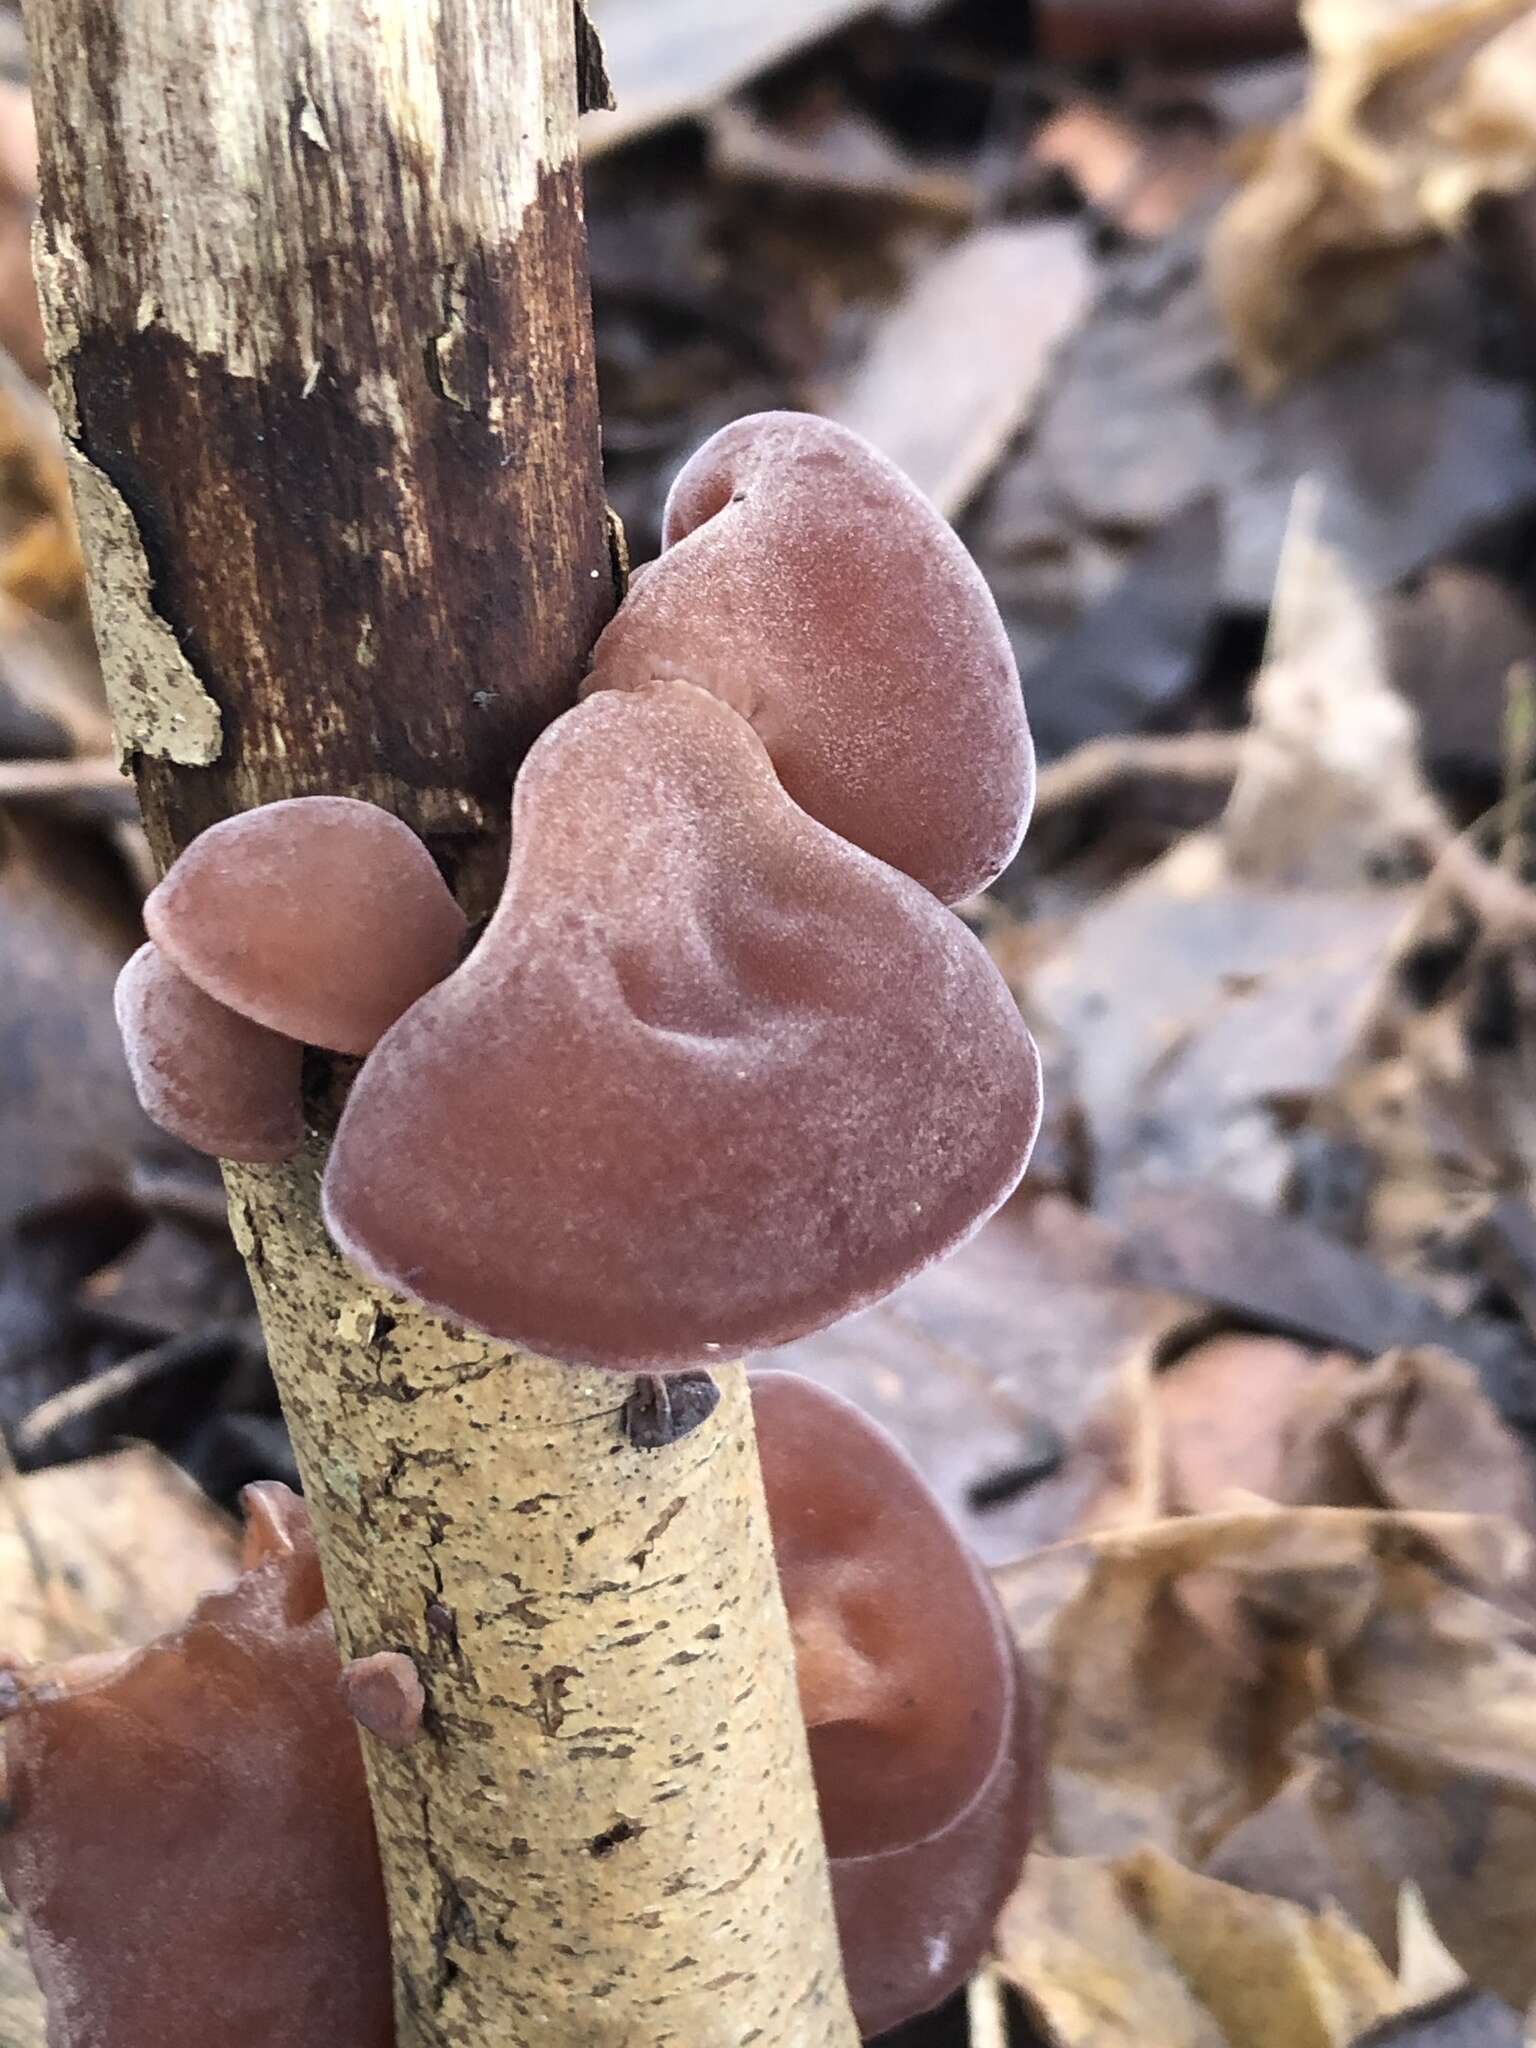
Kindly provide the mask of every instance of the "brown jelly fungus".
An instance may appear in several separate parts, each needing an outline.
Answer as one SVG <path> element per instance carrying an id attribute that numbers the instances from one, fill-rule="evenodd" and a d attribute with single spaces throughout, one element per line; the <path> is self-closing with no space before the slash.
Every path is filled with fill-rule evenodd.
<path id="1" fill-rule="evenodd" d="M 281 2043 L 290 2048 L 390 2048 L 394 2038 L 386 1909 L 355 1726 L 337 1688 L 337 1651 L 305 1508 L 284 1487 L 249 1488 L 245 1572 L 231 1588 L 204 1598 L 181 1630 L 37 1694 L 3 1725 L 12 1824 L 0 1838 L 0 1875 L 24 1919 L 32 1962 L 49 2005 L 49 2048 L 241 2048 L 241 2044 Z"/>
<path id="2" fill-rule="evenodd" d="M 295 1040 L 345 1054 L 364 1055 L 403 1011 L 452 969 L 461 951 L 466 922 L 425 847 L 404 823 L 373 804 L 339 796 L 314 796 L 271 803 L 226 819 L 198 836 L 145 902 L 145 928 L 164 954 L 205 992 L 242 1015 Z"/>
<path id="3" fill-rule="evenodd" d="M 501 903 L 471 957 L 387 1032 L 354 1085 L 325 1174 L 325 1217 L 339 1247 L 372 1278 L 502 1339 L 569 1360 L 636 1372 L 692 1368 L 801 1335 L 871 1301 L 965 1238 L 1019 1181 L 1038 1125 L 1038 1057 L 1006 986 L 975 936 L 920 886 L 820 825 L 786 795 L 753 728 L 708 692 L 677 682 L 593 696 L 546 730 L 515 785 L 511 866 Z"/>
<path id="4" fill-rule="evenodd" d="M 680 471 L 667 502 L 662 556 L 642 572 L 596 647 L 586 691 L 641 688 L 655 679 L 686 679 L 720 697 L 753 725 L 789 794 L 819 821 L 952 903 L 986 886 L 1010 860 L 1024 832 L 1033 793 L 1033 753 L 1011 646 L 985 581 L 951 528 L 899 470 L 854 432 L 812 415 L 776 411 L 739 420 L 713 436 Z"/>
<path id="5" fill-rule="evenodd" d="M 187 978 L 150 942 L 135 952 L 119 976 L 115 998 L 117 1019 L 134 1088 L 147 1115 L 162 1129 L 203 1153 L 244 1162 L 275 1162 L 292 1156 L 302 1140 L 301 1046 L 224 1006 Z"/>

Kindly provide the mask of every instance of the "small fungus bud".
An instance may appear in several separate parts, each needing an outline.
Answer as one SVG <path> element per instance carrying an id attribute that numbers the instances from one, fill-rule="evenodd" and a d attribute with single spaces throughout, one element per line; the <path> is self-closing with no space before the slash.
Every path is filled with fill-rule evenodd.
<path id="1" fill-rule="evenodd" d="M 426 849 L 404 823 L 372 804 L 342 797 L 320 796 L 278 801 L 227 819 L 198 836 L 145 902 L 145 927 L 162 952 L 205 992 L 242 1015 L 297 1041 L 345 1054 L 365 1055 L 394 1020 L 453 968 L 461 951 L 466 922 Z"/>
<path id="2" fill-rule="evenodd" d="M 563 716 L 536 742 L 515 785 L 511 866 L 502 900 L 474 954 L 386 1033 L 353 1087 L 327 1167 L 324 1211 L 335 1242 L 366 1274 L 495 1336 L 561 1358 L 639 1373 L 695 1367 L 801 1335 L 875 1299 L 965 1238 L 1019 1181 L 1039 1122 L 1038 1057 L 1007 988 L 976 938 L 922 888 L 816 823 L 785 794 L 752 727 L 711 695 L 680 682 L 600 694 Z"/>
<path id="3" fill-rule="evenodd" d="M 944 902 L 956 902 L 992 881 L 1018 848 L 1033 797 L 1033 752 L 1010 643 L 984 579 L 951 528 L 900 471 L 854 432 L 812 415 L 776 411 L 739 420 L 711 438 L 680 471 L 666 505 L 663 555 L 643 573 L 599 641 L 585 691 L 640 688 L 658 677 L 687 679 L 723 699 L 753 724 L 789 794 L 826 827 L 920 881 Z"/>
<path id="4" fill-rule="evenodd" d="M 834 1858 L 869 1856 L 912 1844 L 950 1825 L 977 1798 L 1011 1739 L 1016 1707 L 1015 1663 L 986 1577 L 939 1503 L 895 1441 L 852 1404 L 794 1373 L 760 1372 L 751 1376 L 752 1401 L 777 1567 L 796 1647 L 800 1692 L 828 1852 Z"/>
<path id="5" fill-rule="evenodd" d="M 283 2043 L 288 2048 L 389 2048 L 394 2039 L 387 1915 L 356 1730 L 338 1695 L 336 1645 L 304 1505 L 278 1486 L 250 1489 L 245 1572 L 231 1588 L 203 1599 L 185 1626 L 124 1657 L 104 1675 L 28 1701 L 2 1728 L 14 1825 L 0 1837 L 0 1875 L 24 1919 L 31 1958 L 49 2006 L 49 2041 L 61 2048 L 207 2048 L 210 2043 Z"/>
<path id="6" fill-rule="evenodd" d="M 127 962 L 116 984 L 115 1007 L 130 1074 L 142 1108 L 157 1126 L 202 1152 L 236 1161 L 269 1162 L 290 1158 L 302 1142 L 301 1046 L 224 1006 L 193 983 L 150 942 Z"/>
<path id="7" fill-rule="evenodd" d="M 355 1722 L 391 1749 L 406 1749 L 420 1732 L 426 1695 L 417 1669 L 410 1657 L 401 1652 L 379 1652 L 344 1664 L 340 1681 L 343 1699 Z"/>

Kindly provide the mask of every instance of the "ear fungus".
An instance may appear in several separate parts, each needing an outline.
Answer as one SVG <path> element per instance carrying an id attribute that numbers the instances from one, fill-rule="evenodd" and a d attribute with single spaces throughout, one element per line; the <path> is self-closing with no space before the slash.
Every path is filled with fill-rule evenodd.
<path id="1" fill-rule="evenodd" d="M 865 1856 L 909 1845 L 949 1825 L 975 1798 L 1011 1734 L 1015 1686 L 1013 1657 L 997 1625 L 995 1601 L 979 1565 L 917 1471 L 895 1441 L 850 1403 L 794 1373 L 761 1372 L 751 1375 L 752 1400 L 776 1559 L 796 1645 L 801 1695 L 829 1853 L 836 1857 Z"/>
<path id="2" fill-rule="evenodd" d="M 790 796 L 824 825 L 952 903 L 985 887 L 1011 859 L 1024 833 L 1033 793 L 1033 752 L 1010 644 L 985 580 L 952 530 L 900 471 L 855 433 L 812 415 L 776 412 L 741 419 L 715 435 L 684 465 L 666 505 L 663 555 L 642 574 L 597 644 L 585 692 L 638 689 L 662 677 L 688 680 L 721 698 L 753 724 Z"/>
<path id="3" fill-rule="evenodd" d="M 24 1921 L 56 2048 L 204 2048 L 212 2040 L 282 2041 L 294 2048 L 393 2048 L 387 1917 L 352 1710 L 379 1741 L 405 1743 L 418 1731 L 421 1686 L 408 1657 L 390 1651 L 341 1667 L 305 1505 L 281 1485 L 248 1488 L 242 1578 L 201 1602 L 187 1625 L 141 1650 L 85 1659 L 29 1686 L 3 1731 L 10 1824 L 0 1838 L 0 1874 Z M 1032 1828 L 1035 1733 L 996 1599 L 898 1448 L 852 1406 L 789 1374 L 755 1374 L 752 1389 L 781 1581 L 798 1642 L 819 1645 L 801 1671 L 845 1972 L 860 2031 L 878 2034 L 942 2001 L 982 1960 L 1000 1907 L 1016 1884 Z M 882 1757 L 893 1769 L 886 1815 L 869 1794 Z M 838 1853 L 837 1842 L 882 1842 L 872 1853 Z M 815 1718 L 844 1703 L 847 1722 Z"/>
<path id="4" fill-rule="evenodd" d="M 314 796 L 271 803 L 224 820 L 201 834 L 178 859 L 144 905 L 145 928 L 167 959 L 207 994 L 243 1016 L 291 1039 L 344 1054 L 365 1055 L 391 1023 L 457 964 L 466 923 L 426 849 L 405 824 L 373 804 L 336 796 Z"/>
<path id="5" fill-rule="evenodd" d="M 353 1086 L 324 1177 L 325 1219 L 339 1247 L 372 1277 L 496 1336 L 562 1358 L 628 1371 L 674 1370 L 805 1334 L 874 1299 L 966 1237 L 1019 1181 L 1039 1120 L 1038 1056 L 1007 989 L 978 940 L 922 888 L 820 826 L 784 794 L 762 745 L 744 719 L 699 688 L 676 682 L 593 696 L 544 732 L 515 786 L 511 867 L 501 904 L 472 956 L 386 1033 Z"/>
<path id="6" fill-rule="evenodd" d="M 790 1621 L 849 1991 L 863 2033 L 881 2032 L 936 2005 L 971 1974 L 987 1950 L 997 1916 L 1020 1876 L 1034 1817 L 1034 1727 L 1027 1690 L 996 1594 L 941 1506 L 895 1440 L 854 1406 L 809 1380 L 786 1372 L 757 1372 L 749 1379 L 776 1564 Z"/>
<path id="7" fill-rule="evenodd" d="M 28 1698 L 4 1727 L 10 1825 L 0 1837 L 0 1875 L 25 1921 L 32 1960 L 50 2008 L 49 2042 L 57 2048 L 206 2048 L 209 2042 L 283 2042 L 289 2048 L 392 2048 L 394 2037 L 386 1911 L 356 1732 L 339 1695 L 336 1646 L 305 1509 L 284 1487 L 251 1488 L 245 1572 L 232 1588 L 204 1599 L 180 1631 Z"/>
<path id="8" fill-rule="evenodd" d="M 302 1047 L 235 1012 L 204 993 L 150 943 L 133 955 L 120 974 L 115 993 L 116 1015 L 133 1084 L 143 1109 L 157 1126 L 202 1152 L 238 1161 L 271 1162 L 289 1158 L 304 1137 L 300 1095 Z"/>
<path id="9" fill-rule="evenodd" d="M 1018 1672 L 1012 1733 L 972 1803 L 946 1827 L 924 1841 L 871 1856 L 830 1860 L 831 1884 L 848 1991 L 861 2035 L 875 2037 L 939 2005 L 970 1978 L 988 1954 L 999 1915 L 1019 1882 L 1035 1824 L 1038 1775 L 1034 1713 L 1022 1670 Z"/>

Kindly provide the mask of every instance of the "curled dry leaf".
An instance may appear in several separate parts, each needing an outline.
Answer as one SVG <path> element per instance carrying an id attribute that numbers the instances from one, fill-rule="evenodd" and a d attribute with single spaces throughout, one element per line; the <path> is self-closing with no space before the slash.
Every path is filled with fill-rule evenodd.
<path id="1" fill-rule="evenodd" d="M 1430 8 L 1420 0 L 1313 0 L 1302 14 L 1314 51 L 1314 71 L 1306 106 L 1270 143 L 1247 187 L 1230 204 L 1212 235 L 1210 275 L 1251 385 L 1267 392 L 1387 324 L 1407 265 L 1429 241 L 1460 229 L 1479 198 L 1518 192 L 1536 177 L 1536 20 L 1525 0 L 1454 0 Z"/>
<path id="2" fill-rule="evenodd" d="M 1061 2048 L 1310 2048 L 1347 2048 L 1361 2029 L 1396 2011 L 1401 2001 L 1392 1974 L 1370 1942 L 1335 1911 L 1308 1912 L 1285 1901 L 1254 1895 L 1193 1873 L 1151 1847 L 1117 1859 L 1036 1857 L 999 1926 L 1002 1972 L 1044 2017 Z"/>

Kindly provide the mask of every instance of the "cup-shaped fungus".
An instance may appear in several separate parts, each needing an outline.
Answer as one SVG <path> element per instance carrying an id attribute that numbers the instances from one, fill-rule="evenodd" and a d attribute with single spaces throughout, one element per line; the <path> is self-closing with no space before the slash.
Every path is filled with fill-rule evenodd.
<path id="1" fill-rule="evenodd" d="M 1015 1661 L 986 1575 L 926 1483 L 894 1439 L 852 1404 L 800 1375 L 766 1370 L 751 1377 L 751 1393 L 776 1562 L 795 1644 L 798 1680 L 828 1852 L 833 1858 L 864 1857 L 911 1845 L 950 1825 L 976 1798 L 1012 1739 L 1016 1692 Z"/>
<path id="2" fill-rule="evenodd" d="M 528 756 L 514 790 L 512 860 L 502 900 L 475 952 L 384 1035 L 353 1087 L 325 1173 L 325 1215 L 336 1243 L 373 1278 L 500 1338 L 579 1362 L 638 1372 L 676 1370 L 803 1335 L 876 1298 L 963 1239 L 1018 1183 L 1039 1121 L 1038 1056 L 1004 983 L 976 938 L 923 888 L 822 827 L 787 797 L 753 728 L 714 696 L 683 682 L 593 696 L 547 729 Z"/>
<path id="3" fill-rule="evenodd" d="M 25 1922 L 32 1960 L 49 2005 L 49 2048 L 233 2048 L 242 2043 L 284 2043 L 286 2048 L 390 2048 L 394 2038 L 386 1906 L 354 1725 L 340 1697 L 337 1651 L 305 1508 L 284 1487 L 250 1488 L 245 1572 L 232 1588 L 203 1599 L 185 1627 L 76 1680 L 38 1689 L 4 1727 L 10 1825 L 0 1837 L 0 1873 Z"/>
<path id="4" fill-rule="evenodd" d="M 284 799 L 226 819 L 201 834 L 178 859 L 144 904 L 145 929 L 167 958 L 209 995 L 242 1015 L 297 1041 L 345 1054 L 365 1055 L 394 1020 L 454 967 L 461 951 L 466 922 L 425 847 L 403 822 L 373 804 L 334 795 Z"/>
<path id="5" fill-rule="evenodd" d="M 115 1006 L 130 1075 L 142 1107 L 156 1125 L 200 1151 L 233 1160 L 267 1163 L 291 1157 L 302 1140 L 301 1046 L 224 1006 L 193 983 L 150 942 L 141 947 L 123 968 L 116 987 Z"/>
<path id="6" fill-rule="evenodd" d="M 773 1370 L 751 1375 L 752 1401 L 776 1562 L 789 1619 L 850 1997 L 863 2033 L 878 2034 L 937 2004 L 970 1975 L 987 1950 L 998 1913 L 1018 1881 L 1033 1824 L 1034 1716 L 996 1593 L 940 1505 L 898 1444 L 860 1410 L 813 1382 Z"/>
<path id="7" fill-rule="evenodd" d="M 1033 754 L 1011 646 L 985 581 L 953 531 L 902 473 L 857 434 L 813 415 L 777 412 L 740 419 L 711 438 L 680 471 L 666 505 L 663 555 L 641 573 L 598 643 L 585 691 L 639 688 L 658 678 L 684 678 L 720 697 L 753 724 L 790 795 L 819 821 L 952 903 L 986 886 L 1013 857 L 1025 828 L 1033 789 Z"/>
<path id="8" fill-rule="evenodd" d="M 1037 1796 L 1034 1717 L 1022 1671 L 1017 1675 L 1013 1729 L 972 1803 L 947 1826 L 925 1840 L 870 1856 L 831 1859 L 830 1872 L 845 1978 L 856 2020 L 864 2037 L 878 2036 L 939 2004 L 971 1976 L 988 1953 L 999 1914 L 1019 1882 L 1034 1825 Z"/>

